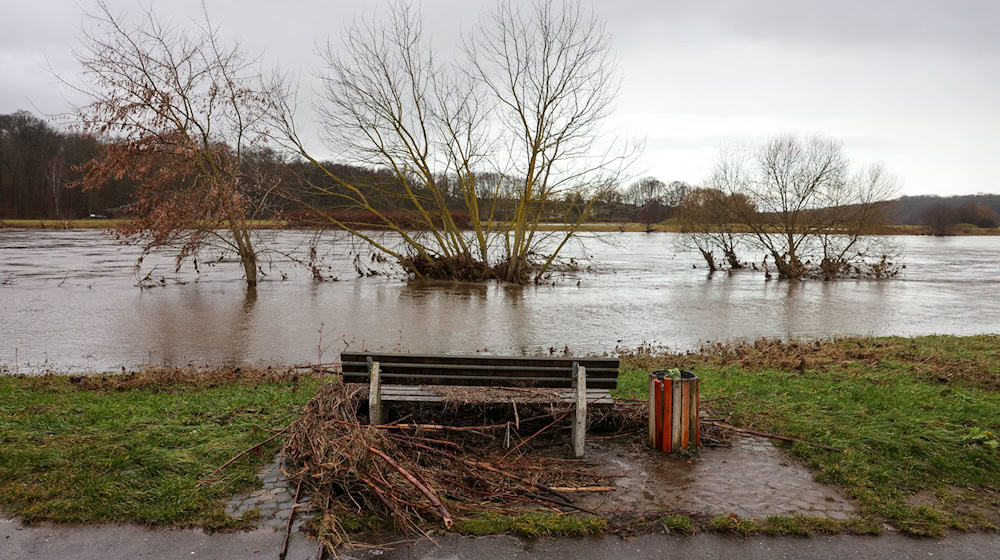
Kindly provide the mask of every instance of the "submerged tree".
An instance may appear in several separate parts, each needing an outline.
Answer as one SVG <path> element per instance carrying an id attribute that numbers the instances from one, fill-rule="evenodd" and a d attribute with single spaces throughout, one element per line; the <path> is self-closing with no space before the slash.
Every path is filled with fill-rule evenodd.
<path id="1" fill-rule="evenodd" d="M 84 85 L 73 86 L 90 99 L 74 111 L 83 132 L 107 139 L 99 156 L 82 166 L 85 173 L 78 184 L 89 190 L 126 177 L 142 184 L 126 214 L 132 219 L 118 229 L 120 237 L 143 244 L 147 251 L 159 247 L 178 247 L 177 265 L 207 244 L 231 248 L 239 257 L 249 286 L 257 284 L 258 252 L 251 235 L 250 219 L 261 211 L 273 185 L 263 184 L 247 164 L 247 154 L 262 148 L 266 135 L 261 125 L 266 96 L 261 93 L 259 78 L 237 45 L 224 43 L 206 15 L 202 25 L 190 31 L 163 24 L 150 9 L 135 26 L 112 14 L 102 1 L 83 34 L 83 47 L 76 55 L 84 70 Z"/>
<path id="2" fill-rule="evenodd" d="M 438 62 L 423 35 L 420 17 L 407 4 L 395 4 L 384 20 L 346 29 L 341 45 L 328 44 L 324 52 L 322 101 L 317 105 L 329 146 L 339 155 L 359 163 L 390 170 L 394 178 L 390 183 L 362 184 L 348 180 L 310 153 L 295 129 L 293 103 L 286 97 L 272 113 L 284 133 L 286 145 L 324 171 L 325 182 L 311 182 L 312 192 L 327 195 L 328 204 L 349 212 L 324 214 L 334 226 L 350 232 L 396 260 L 409 274 L 424 278 L 499 279 L 523 283 L 544 274 L 593 207 L 593 201 L 616 184 L 635 149 L 613 149 L 599 142 L 616 93 L 615 62 L 609 54 L 609 38 L 602 23 L 577 5 L 540 1 L 524 11 L 510 2 L 501 3 L 465 43 L 466 61 Z M 538 225 L 547 220 L 565 223 L 565 231 L 546 232 Z M 370 229 L 395 231 L 400 242 L 388 241 Z"/>
<path id="3" fill-rule="evenodd" d="M 742 226 L 734 221 L 738 215 L 746 210 L 748 203 L 743 195 L 725 193 L 717 188 L 699 188 L 688 192 L 680 205 L 678 215 L 684 239 L 699 252 L 704 259 L 710 271 L 717 271 L 721 266 L 714 256 L 717 250 L 731 269 L 739 269 L 743 267 L 738 253 L 743 241 Z"/>
<path id="4" fill-rule="evenodd" d="M 875 277 L 894 274 L 890 259 L 892 252 L 885 239 L 872 236 L 886 223 L 888 206 L 886 202 L 896 191 L 895 180 L 877 165 L 853 173 L 839 141 L 817 137 L 804 141 L 792 136 L 780 136 L 753 150 L 732 150 L 724 153 L 711 179 L 712 184 L 732 196 L 744 197 L 748 204 L 732 205 L 733 215 L 731 222 L 745 227 L 752 240 L 772 258 L 780 277 L 794 279 L 814 274 L 832 278 L 849 273 L 862 273 L 862 266 Z"/>

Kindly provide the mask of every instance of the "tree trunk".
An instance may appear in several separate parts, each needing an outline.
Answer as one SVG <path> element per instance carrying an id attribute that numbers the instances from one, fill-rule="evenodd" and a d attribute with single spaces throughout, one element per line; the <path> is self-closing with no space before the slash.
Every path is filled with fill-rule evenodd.
<path id="1" fill-rule="evenodd" d="M 794 254 L 790 254 L 780 255 L 772 253 L 779 276 L 779 278 L 792 280 L 799 279 L 803 276 L 804 271 L 800 261 Z"/>
<path id="2" fill-rule="evenodd" d="M 243 266 L 248 286 L 255 287 L 257 283 L 257 256 L 250 237 L 248 228 L 244 225 L 240 226 L 231 226 L 231 230 L 240 260 Z"/>
<path id="3" fill-rule="evenodd" d="M 725 249 L 725 256 L 729 264 L 732 269 L 742 269 L 743 265 L 740 261 L 734 250 L 730 249 Z"/>
<path id="4" fill-rule="evenodd" d="M 257 262 L 256 255 L 251 248 L 247 253 L 240 255 L 247 281 L 247 285 L 254 288 L 257 284 Z"/>
<path id="5" fill-rule="evenodd" d="M 711 251 L 699 249 L 699 250 L 706 262 L 711 272 L 717 271 L 718 269 L 714 256 Z"/>

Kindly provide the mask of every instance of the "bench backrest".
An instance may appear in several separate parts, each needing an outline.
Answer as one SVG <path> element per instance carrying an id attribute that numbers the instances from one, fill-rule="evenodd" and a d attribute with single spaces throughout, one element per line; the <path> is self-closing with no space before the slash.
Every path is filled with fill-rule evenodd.
<path id="1" fill-rule="evenodd" d="M 616 358 L 472 356 L 397 354 L 377 353 L 343 352 L 341 356 L 344 383 L 369 383 L 368 360 L 378 362 L 382 385 L 430 385 L 569 388 L 573 386 L 572 379 L 573 363 L 577 362 L 586 368 L 586 381 L 588 389 L 615 389 L 620 361 Z"/>

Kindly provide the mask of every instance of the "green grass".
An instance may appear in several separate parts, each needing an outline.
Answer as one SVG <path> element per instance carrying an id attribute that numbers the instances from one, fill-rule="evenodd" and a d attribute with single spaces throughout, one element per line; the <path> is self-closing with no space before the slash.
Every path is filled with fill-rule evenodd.
<path id="1" fill-rule="evenodd" d="M 477 518 L 456 520 L 452 528 L 453 532 L 465 535 L 481 536 L 499 534 L 511 534 L 527 538 L 551 537 L 555 536 L 576 537 L 600 534 L 608 530 L 608 521 L 602 517 L 542 512 L 529 512 L 511 516 L 489 515 Z"/>
<path id="2" fill-rule="evenodd" d="M 758 520 L 724 516 L 717 516 L 708 521 L 707 528 L 713 531 L 744 536 L 764 535 L 773 536 L 812 536 L 820 534 L 830 535 L 844 533 L 867 535 L 877 535 L 882 533 L 878 524 L 861 520 L 838 521 L 823 517 L 799 516 L 773 516 Z"/>
<path id="3" fill-rule="evenodd" d="M 702 400 L 725 395 L 735 396 L 709 404 L 718 416 L 730 416 L 732 424 L 794 437 L 842 450 L 833 451 L 802 444 L 788 446 L 789 452 L 813 469 L 818 481 L 839 485 L 859 504 L 863 519 L 884 520 L 911 534 L 939 535 L 946 529 L 995 528 L 1000 518 L 1000 452 L 991 442 L 1000 431 L 1000 392 L 995 390 L 1000 373 L 1000 336 L 974 337 L 923 337 L 915 339 L 848 339 L 803 345 L 815 351 L 808 352 L 794 345 L 749 347 L 731 352 L 713 349 L 702 354 L 652 357 L 646 355 L 626 361 L 617 392 L 618 397 L 645 398 L 647 388 L 646 367 L 680 365 L 693 369 L 700 376 Z M 788 354 L 802 367 L 779 367 Z"/>
<path id="4" fill-rule="evenodd" d="M 259 485 L 257 469 L 272 458 L 277 443 L 247 455 L 227 468 L 213 484 L 198 485 L 200 480 L 230 458 L 288 424 L 314 392 L 319 381 L 309 378 L 299 382 L 150 388 L 134 390 L 81 390 L 64 377 L 28 378 L 0 377 L 0 509 L 29 521 L 46 520 L 61 522 L 136 522 L 151 525 L 194 525 L 212 528 L 242 526 L 253 519 L 233 520 L 223 512 L 223 498 Z"/>
<path id="5" fill-rule="evenodd" d="M 664 515 L 662 519 L 662 526 L 667 534 L 677 533 L 684 534 L 693 534 L 695 531 L 694 521 L 690 516 L 674 514 L 672 515 Z"/>

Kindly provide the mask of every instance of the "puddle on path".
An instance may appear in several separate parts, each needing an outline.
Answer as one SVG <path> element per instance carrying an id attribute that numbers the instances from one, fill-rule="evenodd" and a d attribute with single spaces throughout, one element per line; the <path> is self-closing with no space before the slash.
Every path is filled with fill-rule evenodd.
<path id="1" fill-rule="evenodd" d="M 832 487 L 816 482 L 805 467 L 791 460 L 768 440 L 749 437 L 735 437 L 730 448 L 705 448 L 693 459 L 667 456 L 638 445 L 624 445 L 597 440 L 588 445 L 587 458 L 599 464 L 602 472 L 626 474 L 623 478 L 616 479 L 616 492 L 599 495 L 590 495 L 577 499 L 580 505 L 606 513 L 621 511 L 641 512 L 662 510 L 707 515 L 724 515 L 735 514 L 747 518 L 762 518 L 774 515 L 804 515 L 843 520 L 853 516 L 856 508 Z"/>

